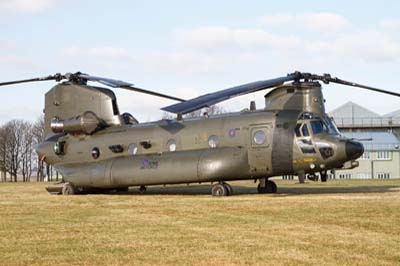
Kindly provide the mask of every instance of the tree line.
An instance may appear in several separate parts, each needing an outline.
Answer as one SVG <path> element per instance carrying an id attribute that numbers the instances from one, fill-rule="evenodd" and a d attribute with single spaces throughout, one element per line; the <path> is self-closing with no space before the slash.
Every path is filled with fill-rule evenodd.
<path id="1" fill-rule="evenodd" d="M 37 181 L 44 181 L 44 166 L 38 157 L 34 149 L 35 145 L 45 140 L 44 127 L 44 119 L 43 117 L 34 122 L 19 120 L 11 120 L 0 127 L 0 163 L 1 181 L 8 181 L 15 182 L 19 181 L 27 182 L 31 181 L 32 175 L 35 171 Z"/>

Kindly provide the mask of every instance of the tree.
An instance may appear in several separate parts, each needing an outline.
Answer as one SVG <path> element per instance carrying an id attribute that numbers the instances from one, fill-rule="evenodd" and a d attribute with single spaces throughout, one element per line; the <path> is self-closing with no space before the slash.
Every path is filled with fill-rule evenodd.
<path id="1" fill-rule="evenodd" d="M 212 106 L 198 110 L 194 111 L 184 115 L 184 118 L 191 118 L 200 117 L 204 115 L 205 114 L 210 115 L 214 115 L 221 114 L 226 112 L 223 108 L 217 105 L 212 105 Z M 170 113 L 166 112 L 164 112 L 162 118 L 165 119 L 173 119 L 176 117 Z"/>
<path id="2" fill-rule="evenodd" d="M 6 135 L 4 126 L 1 126 L 0 129 L 0 164 L 1 180 L 2 182 L 6 182 L 6 175 L 7 171 L 6 164 L 6 141 L 7 135 Z"/>
<path id="3" fill-rule="evenodd" d="M 30 178 L 32 174 L 32 170 L 33 158 L 35 156 L 33 148 L 34 142 L 33 133 L 32 128 L 33 130 L 33 124 L 29 122 L 24 122 L 20 125 L 22 132 L 23 130 L 23 135 L 21 139 L 21 144 L 20 146 L 21 150 L 20 152 L 21 156 L 21 160 L 20 171 L 22 175 L 23 179 L 23 182 L 27 182 L 30 181 Z"/>
<path id="4" fill-rule="evenodd" d="M 44 116 L 41 116 L 33 125 L 32 131 L 33 135 L 33 141 L 34 145 L 37 145 L 45 141 L 45 133 L 44 128 L 45 130 L 45 125 Z M 44 165 L 43 158 L 41 158 L 37 157 L 37 181 L 44 181 Z"/>
<path id="5" fill-rule="evenodd" d="M 21 162 L 21 150 L 22 140 L 24 133 L 23 125 L 25 122 L 21 120 L 12 120 L 4 125 L 4 133 L 6 137 L 5 140 L 5 156 L 4 163 L 7 170 L 11 177 L 11 181 L 17 182 L 17 177 Z"/>

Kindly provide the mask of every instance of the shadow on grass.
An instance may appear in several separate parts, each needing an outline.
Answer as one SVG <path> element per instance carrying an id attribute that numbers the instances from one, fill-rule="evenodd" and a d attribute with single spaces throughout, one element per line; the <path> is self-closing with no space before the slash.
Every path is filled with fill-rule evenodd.
<path id="1" fill-rule="evenodd" d="M 310 194 L 326 194 L 349 193 L 372 193 L 395 192 L 400 192 L 400 186 L 389 185 L 369 186 L 358 186 L 354 185 L 349 187 L 343 186 L 329 186 L 328 183 L 326 187 L 320 186 L 313 186 L 309 184 L 297 184 L 299 183 L 287 186 L 278 187 L 278 192 L 273 195 L 280 196 L 305 195 Z M 142 196 L 151 195 L 211 195 L 211 185 L 200 185 L 184 186 L 180 186 L 173 186 L 161 187 L 157 186 L 153 187 L 147 187 L 147 191 L 143 193 L 140 193 L 138 188 L 132 186 L 128 192 L 112 192 L 106 193 L 112 195 L 144 195 Z M 248 186 L 232 186 L 233 190 L 233 195 L 245 195 L 258 194 L 255 183 L 254 187 Z"/>

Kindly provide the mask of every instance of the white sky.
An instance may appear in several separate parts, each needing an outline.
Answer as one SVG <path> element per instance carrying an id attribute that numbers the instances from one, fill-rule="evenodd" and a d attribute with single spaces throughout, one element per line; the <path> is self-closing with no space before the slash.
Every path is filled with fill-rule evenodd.
<path id="1" fill-rule="evenodd" d="M 400 92 L 400 87 L 397 79 L 400 75 L 400 1 L 330 1 L 302 1 L 298 3 L 291 1 L 209 1 L 148 1 L 0 0 L 0 81 L 29 78 L 51 74 L 78 71 L 127 81 L 144 88 L 184 98 L 188 98 L 253 81 L 277 77 L 298 70 L 321 74 L 327 73 L 352 81 L 389 90 Z M 53 86 L 52 82 L 1 87 L 0 124 L 15 118 L 34 120 L 42 113 L 45 92 Z M 354 88 L 349 88 L 338 85 L 325 85 L 324 93 L 328 112 L 349 100 L 381 114 L 400 109 L 400 99 Z M 158 109 L 175 102 L 124 91 L 116 91 L 121 111 L 130 112 L 141 121 L 158 120 L 163 113 Z M 250 100 L 256 100 L 258 109 L 264 106 L 263 97 L 266 91 L 224 102 L 223 107 L 230 111 L 240 110 L 248 106 Z"/>

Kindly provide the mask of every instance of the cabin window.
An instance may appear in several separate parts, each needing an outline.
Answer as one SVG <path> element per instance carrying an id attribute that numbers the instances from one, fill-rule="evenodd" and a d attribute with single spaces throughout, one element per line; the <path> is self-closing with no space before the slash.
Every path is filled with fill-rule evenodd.
<path id="1" fill-rule="evenodd" d="M 211 135 L 208 140 L 209 147 L 212 148 L 217 148 L 219 144 L 219 141 L 218 136 L 215 135 Z"/>
<path id="2" fill-rule="evenodd" d="M 129 143 L 128 150 L 128 154 L 134 156 L 132 155 L 136 155 L 138 150 L 138 148 L 136 144 L 135 143 L 131 143 L 130 145 Z"/>
<path id="3" fill-rule="evenodd" d="M 95 147 L 94 149 L 93 147 L 91 154 L 93 159 L 98 159 L 100 156 L 100 152 L 99 148 Z"/>
<path id="4" fill-rule="evenodd" d="M 176 146 L 176 141 L 174 139 L 170 139 L 169 141 L 168 139 L 167 146 L 168 150 L 171 152 L 172 152 L 176 151 L 177 145 Z"/>
<path id="5" fill-rule="evenodd" d="M 266 136 L 264 131 L 262 130 L 257 130 L 254 134 L 253 139 L 254 143 L 258 145 L 260 145 L 264 144 L 266 140 Z"/>

